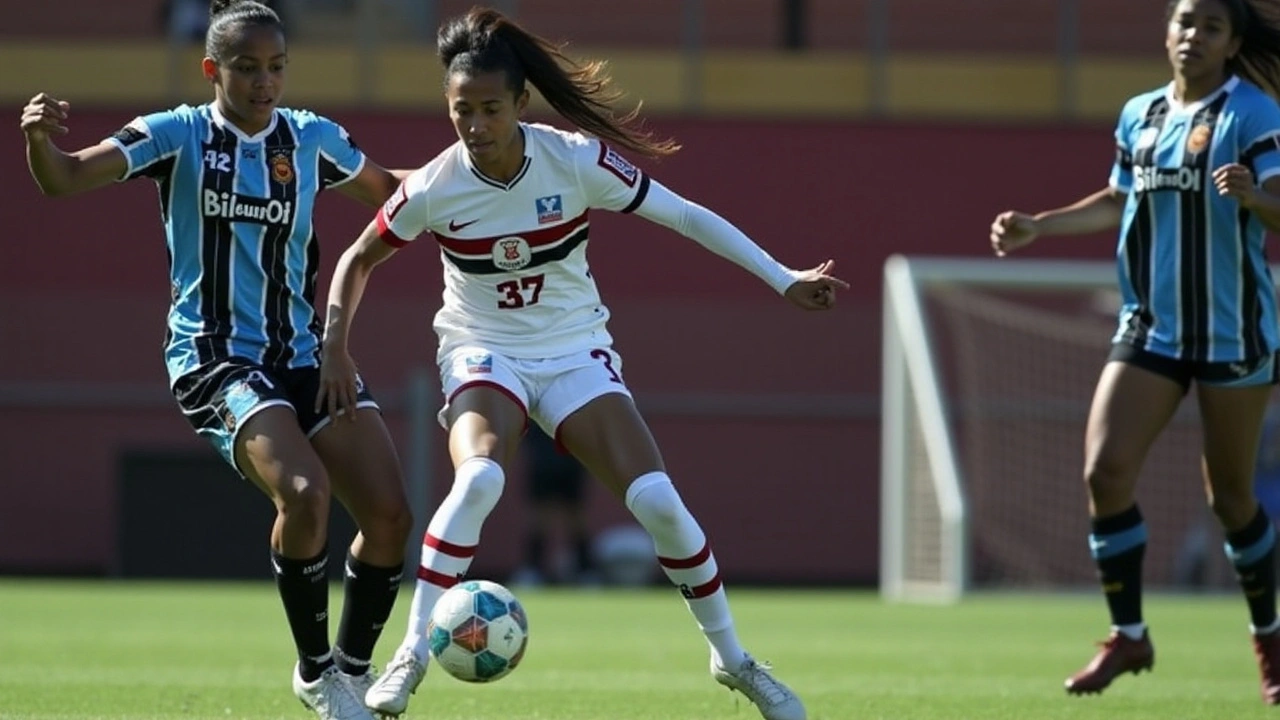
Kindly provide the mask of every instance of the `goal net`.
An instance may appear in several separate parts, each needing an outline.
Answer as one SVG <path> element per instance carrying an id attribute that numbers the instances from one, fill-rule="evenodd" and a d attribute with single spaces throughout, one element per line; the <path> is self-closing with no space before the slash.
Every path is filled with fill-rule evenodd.
<path id="1" fill-rule="evenodd" d="M 1109 350 L 1119 304 L 1114 263 L 1048 260 L 908 258 L 896 255 L 887 261 L 884 274 L 881 592 L 886 599 L 951 601 L 972 589 L 1062 589 L 1096 587 L 1096 571 L 1087 549 L 1088 519 L 1082 472 L 1085 422 L 1094 387 Z M 1233 575 L 1220 549 L 1222 536 L 1206 506 L 1199 473 L 1200 436 L 1193 392 L 1154 446 L 1137 489 L 1152 541 L 1147 550 L 1144 575 L 1152 587 L 1230 585 Z"/>

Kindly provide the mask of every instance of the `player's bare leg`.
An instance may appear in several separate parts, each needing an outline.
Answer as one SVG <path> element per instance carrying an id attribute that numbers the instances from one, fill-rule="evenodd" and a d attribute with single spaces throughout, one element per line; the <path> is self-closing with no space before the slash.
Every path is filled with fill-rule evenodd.
<path id="1" fill-rule="evenodd" d="M 1226 534 L 1226 548 L 1249 607 L 1252 638 L 1261 678 L 1261 696 L 1268 705 L 1280 705 L 1280 621 L 1277 617 L 1275 559 L 1276 535 L 1274 525 L 1259 505 L 1254 494 L 1254 471 L 1263 419 L 1272 389 L 1270 384 L 1247 387 L 1198 386 L 1197 392 L 1202 416 L 1204 447 L 1202 462 L 1207 497 Z"/>
<path id="2" fill-rule="evenodd" d="M 663 570 L 682 594 L 711 648 L 711 672 L 714 679 L 732 690 L 740 691 L 757 706 L 765 720 L 805 720 L 806 714 L 800 699 L 785 685 L 772 676 L 769 665 L 757 663 L 739 644 L 726 596 L 720 580 L 717 564 L 703 531 L 683 503 L 665 471 L 665 467 L 652 434 L 629 396 L 621 393 L 609 393 L 593 399 L 562 422 L 558 430 L 558 438 L 590 472 L 626 503 L 627 507 L 651 535 Z"/>
<path id="3" fill-rule="evenodd" d="M 271 540 L 273 570 L 300 657 L 293 671 L 292 687 L 299 700 L 322 720 L 373 720 L 332 658 L 327 622 L 328 584 L 320 581 L 327 575 L 327 523 L 330 499 L 329 476 L 299 428 L 294 411 L 285 407 L 267 407 L 249 418 L 239 432 L 236 450 L 236 464 L 244 475 L 271 497 L 278 510 Z"/>
<path id="4" fill-rule="evenodd" d="M 452 489 L 428 523 L 405 639 L 386 668 L 365 694 L 365 704 L 371 709 L 387 715 L 401 715 L 407 707 L 409 699 L 424 679 L 429 661 L 429 648 L 426 626 L 435 603 L 467 570 L 479 541 L 482 524 L 501 496 L 505 481 L 503 466 L 515 451 L 526 420 L 524 408 L 505 394 L 489 386 L 477 385 L 460 391 L 449 403 L 446 420 L 449 429 L 449 447 L 455 470 Z"/>
<path id="5" fill-rule="evenodd" d="M 1089 663 L 1063 683 L 1068 694 L 1101 693 L 1119 675 L 1150 670 L 1154 664 L 1154 651 L 1141 611 L 1142 560 L 1146 544 L 1146 527 L 1134 498 L 1137 479 L 1148 450 L 1180 404 L 1184 391 L 1180 384 L 1162 375 L 1122 362 L 1109 362 L 1103 369 L 1092 404 L 1086 434 L 1085 480 L 1088 488 L 1092 521 L 1090 544 L 1112 619 L 1112 633 Z"/>

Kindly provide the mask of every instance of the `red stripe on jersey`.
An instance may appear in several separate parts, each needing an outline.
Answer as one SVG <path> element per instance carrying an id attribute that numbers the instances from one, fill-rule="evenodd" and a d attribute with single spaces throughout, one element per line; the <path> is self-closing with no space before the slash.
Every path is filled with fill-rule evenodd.
<path id="1" fill-rule="evenodd" d="M 435 237 L 443 248 L 453 253 L 464 256 L 491 255 L 493 244 L 499 240 L 517 237 L 523 238 L 532 248 L 553 244 L 565 239 L 588 222 L 588 212 L 584 211 L 581 215 L 559 225 L 532 231 L 510 233 L 499 236 L 480 238 L 456 238 L 434 232 Z"/>
<path id="2" fill-rule="evenodd" d="M 709 542 L 697 553 L 691 557 L 682 559 L 658 557 L 659 562 L 663 567 L 674 570 L 681 569 L 691 569 L 703 564 L 710 558 L 711 554 Z"/>
<path id="3" fill-rule="evenodd" d="M 459 558 L 466 558 L 473 557 L 477 548 L 476 546 L 462 546 L 450 543 L 442 539 L 436 537 L 428 533 L 424 535 L 423 544 L 444 554 Z"/>
<path id="4" fill-rule="evenodd" d="M 380 209 L 376 215 L 375 222 L 378 236 L 382 241 L 391 246 L 397 248 L 403 248 L 409 242 L 396 235 L 389 225 L 385 216 L 385 211 Z"/>
<path id="5" fill-rule="evenodd" d="M 445 589 L 451 588 L 459 582 L 459 578 L 454 576 L 447 575 L 421 566 L 419 566 L 417 574 L 417 579 L 427 582 Z"/>

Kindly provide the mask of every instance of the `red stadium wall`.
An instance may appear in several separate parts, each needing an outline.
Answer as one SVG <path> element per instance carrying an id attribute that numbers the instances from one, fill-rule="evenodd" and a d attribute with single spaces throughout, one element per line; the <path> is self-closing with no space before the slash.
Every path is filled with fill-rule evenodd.
<path id="1" fill-rule="evenodd" d="M 664 398 L 648 413 L 677 483 L 714 540 L 727 577 L 783 581 L 867 582 L 876 577 L 878 546 L 878 425 L 880 272 L 889 253 L 984 254 L 991 215 L 1011 205 L 1029 209 L 1074 198 L 1104 184 L 1111 156 L 1110 133 L 1103 127 L 1019 127 L 656 119 L 653 128 L 680 138 L 686 148 L 676 157 L 648 166 L 654 177 L 727 216 L 786 262 L 803 267 L 831 257 L 853 288 L 830 315 L 793 313 L 755 280 L 668 231 L 631 217 L 595 216 L 591 254 L 637 399 Z M 0 569 L 107 572 L 115 555 L 115 466 L 122 449 L 202 448 L 168 398 L 159 350 L 167 296 L 163 244 L 154 189 L 143 181 L 74 198 L 44 199 L 26 174 L 20 134 L 12 130 L 0 139 L 4 197 L 0 210 L 8 250 L 0 267 L 0 400 L 0 453 L 4 491 L 0 512 Z M 433 338 L 428 324 L 440 292 L 439 263 L 429 241 L 413 246 L 377 274 L 354 341 L 366 377 L 384 398 L 395 394 L 414 367 L 430 363 Z M 371 156 L 392 167 L 420 165 L 451 139 L 444 118 L 344 113 L 341 118 Z M 839 409 L 736 418 L 684 412 L 679 399 L 702 394 L 840 398 Z M 523 488 L 515 481 L 488 527 L 477 569 L 507 570 L 517 561 L 523 524 Z M 325 198 L 319 212 L 326 271 L 371 214 L 342 198 Z M 76 109 L 65 146 L 91 143 L 130 119 L 124 112 Z M 1037 249 L 1039 255 L 1109 256 L 1109 239 L 1058 240 Z M 13 392 L 81 386 L 52 408 L 13 403 Z M 592 523 L 600 527 L 626 517 L 601 490 L 593 496 Z M 403 454 L 409 441 L 439 444 L 440 438 L 409 438 L 403 415 L 388 414 Z M 106 408 L 87 392 L 106 384 L 133 389 Z M 174 512 L 183 512 L 182 478 L 173 478 Z M 262 533 L 266 528 L 228 528 L 227 532 Z M 438 466 L 436 491 L 448 476 Z"/>

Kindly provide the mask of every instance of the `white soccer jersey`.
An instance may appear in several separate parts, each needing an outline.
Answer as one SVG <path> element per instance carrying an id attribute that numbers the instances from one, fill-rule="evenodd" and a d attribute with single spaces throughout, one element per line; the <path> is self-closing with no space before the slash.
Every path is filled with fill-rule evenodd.
<path id="1" fill-rule="evenodd" d="M 609 312 L 602 303 L 586 259 L 590 208 L 630 213 L 642 204 L 651 183 L 646 175 L 600 140 L 538 124 L 522 124 L 525 158 L 517 175 L 506 184 L 484 176 L 474 167 L 464 145 L 459 141 L 409 176 L 378 213 L 376 222 L 382 240 L 400 247 L 429 230 L 439 242 L 444 270 L 443 304 L 434 321 L 441 356 L 457 346 L 475 343 L 512 357 L 547 358 L 612 345 L 606 326 Z"/>

